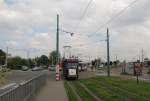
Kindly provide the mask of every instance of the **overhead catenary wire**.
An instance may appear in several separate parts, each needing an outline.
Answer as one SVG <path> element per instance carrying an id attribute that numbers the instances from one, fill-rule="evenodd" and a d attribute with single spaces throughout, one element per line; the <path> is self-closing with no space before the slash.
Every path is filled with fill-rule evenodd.
<path id="1" fill-rule="evenodd" d="M 71 34 L 78 34 L 76 32 L 81 23 L 87 12 L 90 5 L 93 1 L 94 0 L 89 0 L 89 1 L 82 14 L 79 19 L 79 23 L 77 25 L 76 23 L 75 30 L 76 31 L 72 32 L 61 29 L 59 29 L 63 32 Z"/>
<path id="2" fill-rule="evenodd" d="M 93 2 L 93 0 L 89 0 L 89 1 L 82 14 L 79 20 L 79 23 L 76 25 L 75 30 L 76 31 L 72 32 L 61 29 L 60 30 L 65 33 L 70 34 L 72 36 L 78 34 L 76 32 L 82 21 L 82 20 L 85 16 L 91 3 Z"/>
<path id="3" fill-rule="evenodd" d="M 90 0 L 83 13 L 80 19 L 80 22 L 82 20 L 87 12 L 88 9 L 90 5 L 93 1 L 94 0 Z"/>
<path id="4" fill-rule="evenodd" d="M 98 28 L 95 33 L 96 33 L 106 26 L 107 25 L 112 22 L 116 19 L 130 7 L 136 3 L 136 2 L 140 0 L 135 0 L 130 3 L 128 4 L 130 5 L 128 5 L 120 11 L 115 15 L 112 17 Z M 83 14 L 80 19 L 79 24 L 78 23 L 76 30 L 78 28 L 81 23 L 81 22 L 85 15 L 89 7 L 93 0 L 90 0 L 90 1 L 87 6 L 86 9 L 85 9 Z M 86 36 L 91 37 L 89 35 Z M 67 33 L 68 33 L 68 32 L 67 31 Z M 75 33 L 76 35 L 76 32 Z M 93 35 L 92 34 L 92 36 L 93 36 Z M 82 46 L 82 45 L 81 44 L 81 46 Z"/>
<path id="5" fill-rule="evenodd" d="M 122 14 L 129 8 L 135 4 L 139 1 L 141 0 L 135 0 L 130 3 L 124 8 L 115 15 L 112 17 L 107 21 L 103 24 L 94 32 L 93 33 L 97 33 L 103 28 L 107 25 L 112 22 L 120 16 L 122 15 L 120 14 Z M 94 0 L 90 0 L 83 14 L 80 19 L 80 21 L 77 27 L 75 28 L 77 29 L 79 25 L 80 25 L 82 20 L 86 13 L 88 9 L 88 8 L 92 2 Z M 90 34 L 86 35 L 89 37 L 93 36 L 93 34 L 92 35 Z M 96 35 L 97 35 L 98 34 L 96 34 Z"/>
<path id="6" fill-rule="evenodd" d="M 79 20 L 79 22 L 75 28 L 75 32 L 76 32 L 81 23 L 87 12 L 89 7 L 93 1 L 94 0 L 90 0 L 84 10 Z"/>
<path id="7" fill-rule="evenodd" d="M 112 17 L 106 22 L 99 27 L 94 33 L 96 33 L 106 26 L 107 25 L 112 22 L 117 18 L 129 8 L 133 5 L 139 1 L 141 0 L 135 0 L 133 1 L 128 5 L 120 11 L 115 15 Z"/>

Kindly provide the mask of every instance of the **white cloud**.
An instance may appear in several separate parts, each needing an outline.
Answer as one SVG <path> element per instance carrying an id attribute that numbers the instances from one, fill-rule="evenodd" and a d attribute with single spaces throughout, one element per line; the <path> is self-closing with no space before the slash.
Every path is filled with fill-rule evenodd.
<path id="1" fill-rule="evenodd" d="M 8 41 L 6 43 L 7 46 L 11 46 L 11 48 L 16 47 L 20 46 L 19 45 L 16 41 L 12 40 Z"/>
<path id="2" fill-rule="evenodd" d="M 93 33 L 97 30 L 98 27 L 102 25 L 106 22 L 112 17 L 134 0 L 94 0 L 90 6 L 87 12 L 79 25 L 81 15 L 84 11 L 84 9 L 88 3 L 88 0 L 13 0 L 13 3 L 8 5 L 1 0 L 0 3 L 0 34 L 4 34 L 8 36 L 8 38 L 16 42 L 6 42 L 7 44 L 22 48 L 34 48 L 39 49 L 50 50 L 50 51 L 55 49 L 56 39 L 56 14 L 59 13 L 60 15 L 60 28 L 69 31 L 78 33 L 72 37 L 71 36 L 60 31 L 60 50 L 62 51 L 64 45 L 72 45 L 75 54 L 79 53 L 83 53 L 85 55 L 89 55 L 94 58 L 95 57 L 101 57 L 106 58 L 106 42 L 99 42 L 104 38 L 106 31 L 106 26 L 100 31 L 103 37 L 101 37 L 101 34 L 97 34 Z M 142 47 L 146 50 L 150 50 L 149 45 L 148 47 L 149 39 L 150 13 L 148 9 L 150 9 L 150 1 L 146 0 L 141 0 L 134 5 L 123 13 L 120 17 L 116 18 L 112 23 L 108 25 L 110 27 L 111 51 L 112 60 L 116 54 L 122 59 L 126 58 L 126 59 L 134 57 L 139 51 Z M 90 34 L 90 37 L 86 36 Z"/>
<path id="3" fill-rule="evenodd" d="M 4 2 L 4 0 L 0 0 L 0 9 L 1 9 Z"/>

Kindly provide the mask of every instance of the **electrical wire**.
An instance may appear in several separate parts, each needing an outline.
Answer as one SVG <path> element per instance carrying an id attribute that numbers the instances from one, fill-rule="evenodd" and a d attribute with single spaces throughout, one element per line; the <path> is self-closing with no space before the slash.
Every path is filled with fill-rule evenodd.
<path id="1" fill-rule="evenodd" d="M 63 32 L 71 34 L 71 36 L 74 34 L 78 34 L 76 32 L 82 21 L 87 12 L 89 7 L 93 0 L 90 0 L 84 10 L 79 20 L 79 23 L 76 25 L 75 30 L 74 32 L 76 33 L 71 32 L 61 29 L 62 31 Z"/>
<path id="2" fill-rule="evenodd" d="M 81 16 L 79 20 L 79 22 L 75 28 L 75 32 L 76 32 L 81 23 L 87 12 L 89 7 L 93 1 L 94 0 L 90 0 L 84 10 L 82 15 Z"/>
<path id="3" fill-rule="evenodd" d="M 101 25 L 95 33 L 96 33 L 106 26 L 108 24 L 115 20 L 117 18 L 129 8 L 137 2 L 140 0 L 134 0 L 134 1 L 129 4 L 129 5 L 124 8 L 119 12 L 111 18 L 105 23 Z"/>
<path id="4" fill-rule="evenodd" d="M 80 19 L 80 23 L 81 21 L 84 17 L 87 12 L 88 9 L 93 0 L 90 0 L 83 13 Z"/>
<path id="5" fill-rule="evenodd" d="M 134 0 L 134 1 L 129 4 L 129 5 L 124 8 L 111 18 L 105 23 L 101 25 L 95 33 L 96 33 L 108 24 L 115 20 L 117 18 L 123 13 L 130 7 L 136 3 L 136 2 L 140 0 Z M 79 23 L 76 28 L 77 29 L 81 23 L 82 20 L 87 12 L 88 9 L 93 0 L 90 0 L 83 13 L 80 19 Z M 63 32 L 69 33 L 71 32 L 65 31 Z M 84 45 L 79 45 L 80 47 Z M 88 37 L 90 37 L 89 35 Z M 102 41 L 104 41 L 103 39 Z"/>
<path id="6" fill-rule="evenodd" d="M 117 18 L 129 8 L 137 2 L 140 0 L 135 0 L 133 1 L 127 6 L 120 11 L 115 15 L 112 17 L 106 22 L 99 27 L 98 30 L 97 30 L 93 33 L 97 33 L 98 32 L 108 24 L 112 22 Z M 77 30 L 78 26 L 82 23 L 81 22 L 85 15 L 89 7 L 93 0 L 90 0 L 86 8 L 85 9 L 84 13 L 83 14 L 80 19 L 80 21 L 76 28 Z M 86 35 L 90 37 L 94 35 Z"/>

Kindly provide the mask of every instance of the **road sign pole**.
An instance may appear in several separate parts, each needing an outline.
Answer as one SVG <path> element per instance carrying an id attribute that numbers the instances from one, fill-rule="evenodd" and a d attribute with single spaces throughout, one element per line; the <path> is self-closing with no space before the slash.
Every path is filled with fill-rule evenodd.
<path id="1" fill-rule="evenodd" d="M 143 47 L 141 53 L 142 51 L 142 67 L 143 69 L 144 61 L 144 56 Z"/>
<path id="2" fill-rule="evenodd" d="M 110 60 L 109 47 L 109 29 L 107 27 L 107 75 L 109 78 L 110 74 Z"/>
<path id="3" fill-rule="evenodd" d="M 139 74 L 137 72 L 136 76 L 137 74 L 137 84 L 139 84 Z"/>

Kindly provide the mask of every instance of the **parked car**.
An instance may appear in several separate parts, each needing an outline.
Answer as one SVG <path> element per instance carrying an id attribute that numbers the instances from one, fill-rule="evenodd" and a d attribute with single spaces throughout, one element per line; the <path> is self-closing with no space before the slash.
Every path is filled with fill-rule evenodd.
<path id="1" fill-rule="evenodd" d="M 41 68 L 45 69 L 49 68 L 45 65 L 39 67 L 43 67 Z"/>
<path id="2" fill-rule="evenodd" d="M 40 71 L 44 69 L 41 67 L 35 67 L 31 70 L 34 71 Z"/>
<path id="3" fill-rule="evenodd" d="M 48 70 L 51 71 L 55 71 L 56 70 L 56 66 L 54 65 L 52 65 L 48 67 Z"/>
<path id="4" fill-rule="evenodd" d="M 29 67 L 25 66 L 22 66 L 22 71 L 25 71 L 29 70 Z"/>

